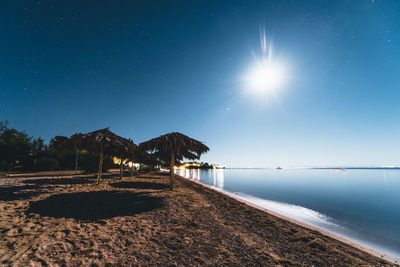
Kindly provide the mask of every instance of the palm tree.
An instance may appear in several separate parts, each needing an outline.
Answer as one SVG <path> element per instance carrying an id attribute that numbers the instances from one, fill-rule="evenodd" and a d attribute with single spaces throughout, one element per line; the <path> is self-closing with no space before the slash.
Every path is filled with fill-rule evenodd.
<path id="1" fill-rule="evenodd" d="M 117 150 L 122 151 L 127 149 L 129 143 L 128 140 L 113 133 L 107 128 L 99 130 L 95 131 L 82 135 L 81 139 L 82 145 L 88 149 L 94 150 L 99 153 L 99 162 L 97 178 L 97 184 L 99 184 L 101 179 L 103 164 L 104 156 L 111 155 L 115 154 Z"/>
<path id="2" fill-rule="evenodd" d="M 191 138 L 187 136 L 177 132 L 171 132 L 173 133 L 166 134 L 142 143 L 141 142 L 140 146 L 143 150 L 150 151 L 153 155 L 157 155 L 160 160 L 166 161 L 170 160 L 170 183 L 171 189 L 173 186 L 173 175 L 175 163 L 177 161 L 183 160 L 185 158 L 190 160 L 199 159 L 201 155 L 209 150 L 209 148 L 201 142 Z"/>
<path id="3" fill-rule="evenodd" d="M 81 141 L 82 143 L 82 134 L 80 133 L 74 133 L 70 138 L 63 136 L 56 136 L 50 140 L 49 148 L 54 151 L 58 153 L 62 153 L 75 152 L 75 172 L 77 171 L 78 167 L 79 152 L 82 150 Z"/>

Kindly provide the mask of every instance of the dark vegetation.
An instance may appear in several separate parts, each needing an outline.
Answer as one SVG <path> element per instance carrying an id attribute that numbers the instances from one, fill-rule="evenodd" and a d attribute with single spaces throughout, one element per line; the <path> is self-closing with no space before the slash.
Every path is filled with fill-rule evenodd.
<path id="1" fill-rule="evenodd" d="M 87 171 L 96 171 L 98 167 L 98 156 L 95 151 L 78 147 L 76 135 L 70 137 L 62 136 L 54 136 L 47 145 L 43 139 L 30 137 L 27 133 L 8 127 L 8 121 L 0 122 L 0 171 L 46 171 L 79 169 Z M 104 158 L 103 171 L 113 167 L 114 165 L 111 157 Z"/>
<path id="2" fill-rule="evenodd" d="M 212 169 L 218 166 L 218 168 L 226 168 L 224 167 L 219 167 L 218 165 L 210 164 L 206 162 L 188 161 L 190 162 L 184 162 L 185 168 L 190 169 Z"/>

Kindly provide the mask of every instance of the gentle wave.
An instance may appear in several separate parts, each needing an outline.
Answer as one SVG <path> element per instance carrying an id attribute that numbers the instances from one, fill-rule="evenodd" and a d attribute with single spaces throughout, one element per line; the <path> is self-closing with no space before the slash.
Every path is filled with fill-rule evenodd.
<path id="1" fill-rule="evenodd" d="M 256 172 L 247 169 L 243 170 L 187 170 L 178 174 L 222 191 L 243 200 L 254 204 L 281 215 L 309 225 L 317 227 L 376 250 L 400 260 L 399 247 L 398 214 L 397 210 L 393 211 L 393 203 L 397 203 L 399 199 L 396 189 L 400 186 L 398 169 L 377 170 L 372 168 L 359 170 L 349 168 L 345 175 L 335 175 L 324 169 L 292 170 L 260 170 Z M 288 202 L 281 202 L 277 200 L 268 200 L 272 192 L 285 195 Z M 370 200 L 370 195 L 383 196 L 378 203 Z M 308 203 L 311 207 L 318 206 L 325 209 L 309 209 Z M 253 191 L 262 194 L 259 196 L 252 196 Z M 375 214 L 381 214 L 380 219 L 376 218 Z M 296 203 L 305 203 L 303 207 Z M 362 201 L 364 197 L 367 201 Z M 266 189 L 264 194 L 263 187 Z M 308 194 L 312 195 L 309 199 Z"/>
<path id="2" fill-rule="evenodd" d="M 301 206 L 284 203 L 281 202 L 268 200 L 245 194 L 244 193 L 234 192 L 232 194 L 244 200 L 262 207 L 277 213 L 294 219 L 303 222 L 316 226 L 330 228 L 335 227 L 339 227 L 337 224 L 333 223 L 331 219 L 327 216 L 318 212 Z"/>

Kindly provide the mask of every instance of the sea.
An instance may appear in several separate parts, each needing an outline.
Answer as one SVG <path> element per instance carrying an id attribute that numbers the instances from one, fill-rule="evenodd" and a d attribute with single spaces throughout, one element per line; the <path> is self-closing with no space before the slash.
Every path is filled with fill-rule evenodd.
<path id="1" fill-rule="evenodd" d="M 337 168 L 333 169 L 325 168 L 284 168 L 282 169 L 176 169 L 177 174 L 213 187 L 260 206 L 296 220 L 337 234 L 372 248 L 387 255 L 400 259 L 400 168 Z"/>

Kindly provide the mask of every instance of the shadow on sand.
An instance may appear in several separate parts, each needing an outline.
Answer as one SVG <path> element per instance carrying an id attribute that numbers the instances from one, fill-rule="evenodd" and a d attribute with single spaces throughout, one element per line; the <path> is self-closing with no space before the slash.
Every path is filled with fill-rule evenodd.
<path id="1" fill-rule="evenodd" d="M 169 176 L 170 175 L 169 172 L 157 172 L 156 175 L 161 176 Z"/>
<path id="2" fill-rule="evenodd" d="M 71 184 L 83 184 L 92 183 L 96 181 L 92 179 L 93 180 L 82 178 L 45 178 L 43 179 L 37 179 L 25 180 L 22 182 L 27 184 L 46 185 L 53 185 L 58 184 L 62 185 Z"/>
<path id="3" fill-rule="evenodd" d="M 56 218 L 71 218 L 89 221 L 93 221 L 120 216 L 130 216 L 144 212 L 150 211 L 159 208 L 163 206 L 163 199 L 159 197 L 154 197 L 141 193 L 133 193 L 125 191 L 96 191 L 94 192 L 87 192 L 63 194 L 52 195 L 46 199 L 34 202 L 31 202 L 29 209 L 25 212 L 28 214 L 33 213 Z"/>
<path id="4" fill-rule="evenodd" d="M 33 185 L 25 185 L 23 186 L 14 186 L 0 187 L 0 201 L 6 201 L 21 200 L 30 198 L 38 195 L 42 193 L 41 191 L 38 191 L 38 187 Z"/>
<path id="5" fill-rule="evenodd" d="M 144 179 L 157 180 L 162 178 L 160 177 L 152 177 L 148 176 L 150 177 L 144 176 L 137 176 L 135 177 L 133 178 L 136 179 L 134 178 Z"/>
<path id="6" fill-rule="evenodd" d="M 160 183 L 148 182 L 117 182 L 110 184 L 110 185 L 115 188 L 128 188 L 147 189 L 162 189 L 169 188 L 169 186 L 165 184 Z"/>

